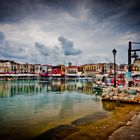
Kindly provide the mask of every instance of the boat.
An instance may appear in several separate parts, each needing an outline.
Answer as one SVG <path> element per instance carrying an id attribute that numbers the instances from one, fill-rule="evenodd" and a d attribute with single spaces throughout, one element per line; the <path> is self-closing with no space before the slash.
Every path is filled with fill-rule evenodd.
<path id="1" fill-rule="evenodd" d="M 93 91 L 94 90 L 98 92 L 102 92 L 103 90 L 103 88 L 99 86 L 97 87 L 93 87 Z"/>
<path id="2" fill-rule="evenodd" d="M 93 93 L 96 95 L 101 95 L 103 93 L 103 89 L 98 87 L 94 87 L 96 88 L 93 88 Z"/>
<path id="3" fill-rule="evenodd" d="M 101 95 L 103 92 L 103 87 L 101 85 L 93 84 L 93 93 L 95 93 L 95 95 Z"/>
<path id="4" fill-rule="evenodd" d="M 103 86 L 101 85 L 93 84 L 93 89 L 98 90 L 103 90 Z"/>
<path id="5" fill-rule="evenodd" d="M 99 86 L 95 87 L 93 87 L 94 89 L 99 90 L 103 90 L 103 87 Z"/>

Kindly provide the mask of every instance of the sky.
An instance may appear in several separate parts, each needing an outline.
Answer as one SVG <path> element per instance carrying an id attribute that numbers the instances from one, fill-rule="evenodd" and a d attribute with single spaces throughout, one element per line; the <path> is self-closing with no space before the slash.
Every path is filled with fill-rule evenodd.
<path id="1" fill-rule="evenodd" d="M 140 0 L 0 0 L 0 59 L 4 59 L 13 60 L 20 63 L 47 64 L 57 65 L 58 64 L 63 64 L 67 65 L 70 61 L 74 65 L 79 65 L 93 63 L 113 63 L 113 56 L 112 51 L 114 48 L 117 50 L 116 59 L 118 64 L 128 63 L 128 42 L 131 41 L 136 42 L 140 42 Z M 139 45 L 132 46 L 136 48 L 140 47 Z"/>

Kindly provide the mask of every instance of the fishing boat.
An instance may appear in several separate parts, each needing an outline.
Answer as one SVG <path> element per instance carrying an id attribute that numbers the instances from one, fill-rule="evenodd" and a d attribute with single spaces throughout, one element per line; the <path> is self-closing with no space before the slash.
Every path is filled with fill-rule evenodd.
<path id="1" fill-rule="evenodd" d="M 95 93 L 95 95 L 99 95 L 102 94 L 103 90 L 103 87 L 101 85 L 93 84 L 93 93 Z"/>

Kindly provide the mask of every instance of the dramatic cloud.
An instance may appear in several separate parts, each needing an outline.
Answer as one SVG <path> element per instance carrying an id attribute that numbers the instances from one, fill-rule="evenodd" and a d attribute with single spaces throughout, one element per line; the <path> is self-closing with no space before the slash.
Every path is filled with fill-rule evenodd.
<path id="1" fill-rule="evenodd" d="M 104 22 L 106 20 L 111 20 L 115 23 L 119 24 L 121 29 L 122 29 L 121 27 L 125 28 L 126 30 L 131 24 L 131 28 L 135 29 L 139 26 L 137 26 L 140 21 L 139 16 L 140 18 L 140 7 L 139 9 L 140 1 L 138 0 L 105 0 L 94 0 L 94 1 L 92 4 L 91 1 L 93 0 L 89 1 L 88 1 L 90 4 L 90 9 L 95 16 L 99 18 L 96 18 L 101 22 Z M 134 28 L 133 26 L 134 24 Z"/>
<path id="2" fill-rule="evenodd" d="M 23 49 L 16 46 L 11 46 L 8 41 L 7 41 L 3 32 L 0 32 L 0 52 L 1 58 L 5 59 L 9 58 L 7 59 L 18 59 L 16 58 L 21 59 L 25 58 L 23 56 Z"/>
<path id="3" fill-rule="evenodd" d="M 50 52 L 51 54 L 51 49 L 50 48 L 45 46 L 44 44 L 41 44 L 37 42 L 35 44 L 35 49 L 36 47 L 38 52 L 39 50 L 40 54 L 40 55 L 47 56 L 49 56 Z"/>
<path id="4" fill-rule="evenodd" d="M 58 64 L 62 63 L 67 64 L 69 61 L 75 64 L 93 63 L 102 61 L 103 62 L 113 62 L 113 58 L 112 51 L 115 48 L 117 51 L 117 63 L 127 63 L 128 59 L 127 57 L 128 43 L 130 40 L 133 41 L 140 42 L 140 0 L 60 0 L 0 0 L 0 31 L 3 33 L 0 33 L 0 54 L 2 59 L 13 59 L 19 60 L 24 62 L 35 63 L 39 63 Z M 139 45 L 136 46 L 140 47 Z"/>
<path id="5" fill-rule="evenodd" d="M 0 44 L 3 44 L 5 40 L 5 36 L 3 32 L 0 32 Z"/>
<path id="6" fill-rule="evenodd" d="M 67 55 L 77 55 L 81 53 L 81 50 L 77 49 L 74 48 L 73 42 L 69 40 L 62 36 L 61 35 L 58 39 L 61 43 L 62 47 L 64 51 L 64 54 Z"/>

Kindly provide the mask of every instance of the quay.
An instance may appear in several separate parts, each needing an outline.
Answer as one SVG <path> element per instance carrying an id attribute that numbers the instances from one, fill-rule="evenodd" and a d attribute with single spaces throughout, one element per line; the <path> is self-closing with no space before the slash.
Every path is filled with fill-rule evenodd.
<path id="1" fill-rule="evenodd" d="M 139 126 L 140 122 L 140 113 L 136 113 L 126 124 L 126 125 L 123 126 L 118 129 L 112 133 L 113 134 L 109 136 L 108 140 L 119 140 L 117 139 L 122 140 L 130 140 L 128 139 L 139 140 L 140 138 L 140 133 L 139 135 L 140 129 L 140 124 Z"/>

